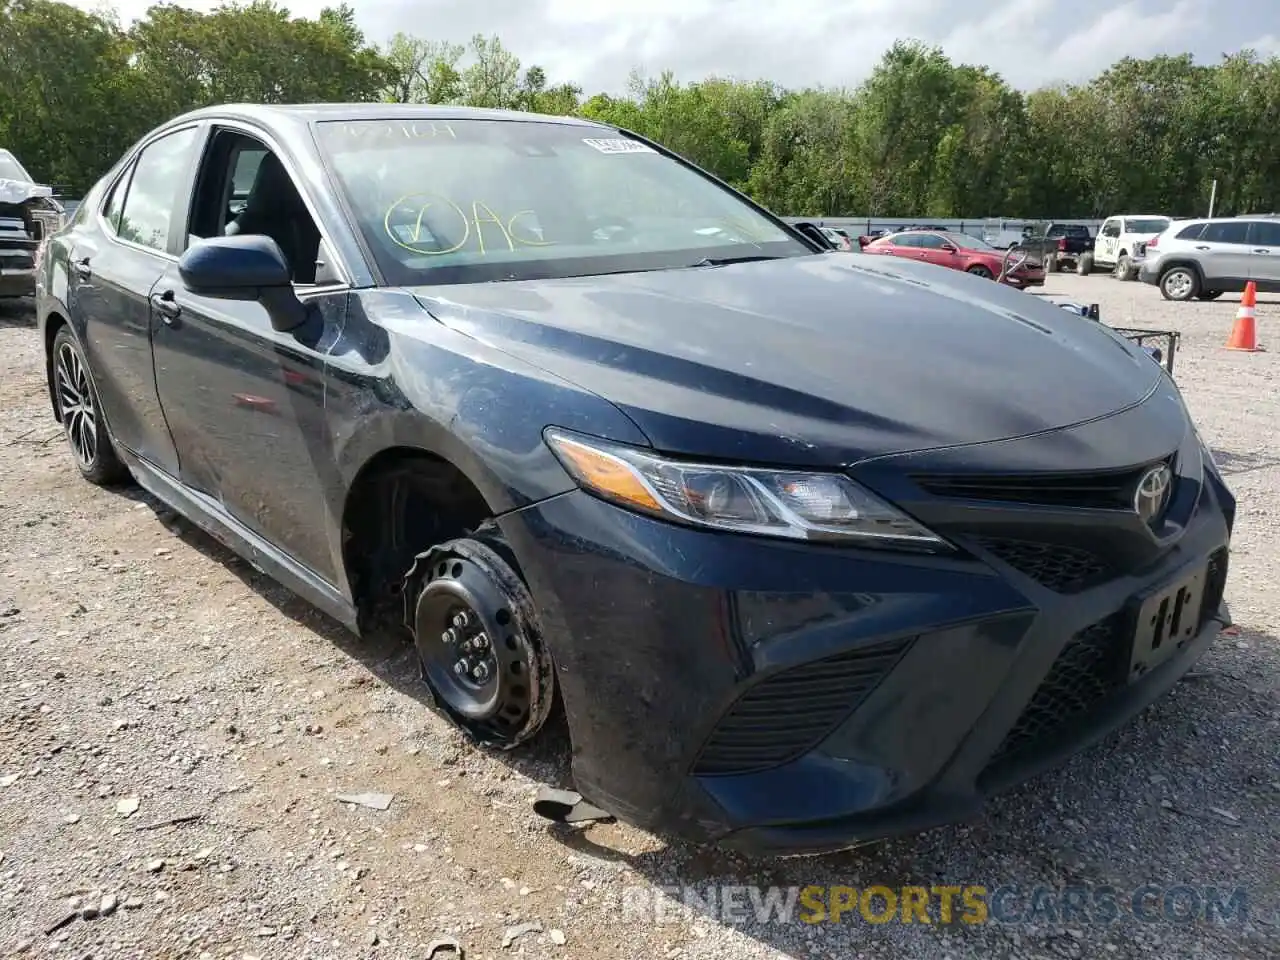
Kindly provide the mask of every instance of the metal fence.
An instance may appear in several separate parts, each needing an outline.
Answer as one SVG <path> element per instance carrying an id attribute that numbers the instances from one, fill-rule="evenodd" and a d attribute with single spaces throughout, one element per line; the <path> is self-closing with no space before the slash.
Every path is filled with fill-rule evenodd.
<path id="1" fill-rule="evenodd" d="M 1099 219 L 1064 219 L 996 218 L 945 219 L 903 217 L 899 218 L 857 217 L 807 217 L 785 216 L 783 220 L 790 223 L 805 222 L 844 230 L 852 235 L 864 235 L 879 231 L 893 232 L 909 226 L 932 226 L 981 238 L 985 230 L 993 226 L 999 229 L 1019 231 L 1025 226 L 1050 222 L 1056 223 L 1085 225 L 1095 237 L 1103 221 Z"/>

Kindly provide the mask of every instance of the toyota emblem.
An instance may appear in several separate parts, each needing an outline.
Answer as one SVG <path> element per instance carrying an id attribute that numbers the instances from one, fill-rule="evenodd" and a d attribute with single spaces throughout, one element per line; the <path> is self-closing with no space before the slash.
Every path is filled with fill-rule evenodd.
<path id="1" fill-rule="evenodd" d="M 1147 524 L 1153 526 L 1161 516 L 1168 501 L 1172 486 L 1173 474 L 1168 464 L 1160 464 L 1147 471 L 1139 481 L 1135 490 L 1133 504 L 1135 512 Z"/>

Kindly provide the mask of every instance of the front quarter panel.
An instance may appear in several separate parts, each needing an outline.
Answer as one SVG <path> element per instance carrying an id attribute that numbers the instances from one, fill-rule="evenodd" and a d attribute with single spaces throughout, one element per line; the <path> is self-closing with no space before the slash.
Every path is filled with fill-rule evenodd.
<path id="1" fill-rule="evenodd" d="M 542 432 L 548 424 L 628 443 L 648 445 L 647 437 L 616 408 L 599 397 L 439 323 L 408 293 L 395 290 L 365 290 L 354 293 L 343 335 L 330 354 L 326 402 L 338 464 L 349 489 L 362 467 L 381 452 L 394 447 L 425 451 L 449 460 L 472 481 L 495 515 L 574 489 L 575 484 L 544 443 Z"/>

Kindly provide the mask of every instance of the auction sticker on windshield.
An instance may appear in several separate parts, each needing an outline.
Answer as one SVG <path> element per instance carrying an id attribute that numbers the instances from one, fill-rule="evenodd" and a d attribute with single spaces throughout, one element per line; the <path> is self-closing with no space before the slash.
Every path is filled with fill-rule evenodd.
<path id="1" fill-rule="evenodd" d="M 657 153 L 654 149 L 645 144 L 638 141 L 622 138 L 587 138 L 582 141 L 602 153 L 611 154 L 634 153 Z"/>

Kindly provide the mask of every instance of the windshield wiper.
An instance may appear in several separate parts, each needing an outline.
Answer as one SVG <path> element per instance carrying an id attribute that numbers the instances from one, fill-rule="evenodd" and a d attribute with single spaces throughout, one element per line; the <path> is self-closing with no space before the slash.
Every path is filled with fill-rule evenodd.
<path id="1" fill-rule="evenodd" d="M 746 255 L 737 257 L 713 258 L 706 258 L 689 265 L 689 267 L 712 267 L 745 262 L 769 261 L 783 258 L 771 255 Z"/>

